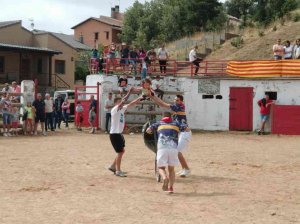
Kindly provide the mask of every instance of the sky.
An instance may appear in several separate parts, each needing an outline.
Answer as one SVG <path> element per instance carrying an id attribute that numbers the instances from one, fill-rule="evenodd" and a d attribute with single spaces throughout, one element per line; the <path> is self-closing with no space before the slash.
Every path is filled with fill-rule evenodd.
<path id="1" fill-rule="evenodd" d="M 91 17 L 99 17 L 100 15 L 109 16 L 111 11 L 110 9 L 116 5 L 120 5 L 121 13 L 134 4 L 135 0 L 0 0 L 1 11 L 0 16 L 0 21 L 22 20 L 22 25 L 31 31 L 32 20 L 34 24 L 34 29 L 44 30 L 54 32 L 69 34 L 73 34 L 73 30 L 70 28 Z M 148 0 L 139 0 L 139 2 L 143 3 Z"/>

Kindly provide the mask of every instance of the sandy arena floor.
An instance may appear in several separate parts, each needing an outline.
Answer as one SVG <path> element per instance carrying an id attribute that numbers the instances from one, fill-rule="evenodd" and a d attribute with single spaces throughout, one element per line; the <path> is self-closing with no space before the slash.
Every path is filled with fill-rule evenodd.
<path id="1" fill-rule="evenodd" d="M 124 224 L 141 223 L 145 224 L 172 223 L 239 224 L 243 223 L 276 224 L 300 223 L 300 137 L 278 136 L 260 136 L 237 133 L 202 133 L 194 134 L 190 152 L 186 155 L 192 169 L 192 175 L 187 178 L 178 178 L 175 187 L 175 194 L 169 195 L 161 191 L 161 185 L 154 180 L 154 153 L 145 148 L 141 135 L 126 135 L 127 152 L 124 158 L 123 169 L 129 173 L 127 178 L 117 178 L 105 168 L 110 164 L 115 155 L 109 141 L 108 135 L 102 134 L 91 135 L 86 133 L 79 133 L 74 130 L 51 133 L 47 136 L 5 138 L 0 136 L 0 224 L 77 224 L 120 223 Z"/>

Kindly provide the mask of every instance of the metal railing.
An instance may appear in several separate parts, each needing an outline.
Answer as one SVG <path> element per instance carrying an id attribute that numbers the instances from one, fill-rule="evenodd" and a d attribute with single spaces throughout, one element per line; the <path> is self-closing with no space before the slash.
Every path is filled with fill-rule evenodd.
<path id="1" fill-rule="evenodd" d="M 56 89 L 54 90 L 61 89 L 70 89 L 70 85 L 65 81 L 58 75 L 56 74 L 52 74 L 52 86 Z"/>

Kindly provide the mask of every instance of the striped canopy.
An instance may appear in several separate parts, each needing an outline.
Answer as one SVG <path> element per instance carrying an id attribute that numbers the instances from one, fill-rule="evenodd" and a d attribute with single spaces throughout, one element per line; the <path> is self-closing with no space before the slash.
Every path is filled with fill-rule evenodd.
<path id="1" fill-rule="evenodd" d="M 226 73 L 229 75 L 234 76 L 251 78 L 260 77 L 278 77 L 293 76 L 300 77 L 300 60 L 270 60 L 266 61 L 230 61 L 227 65 Z"/>

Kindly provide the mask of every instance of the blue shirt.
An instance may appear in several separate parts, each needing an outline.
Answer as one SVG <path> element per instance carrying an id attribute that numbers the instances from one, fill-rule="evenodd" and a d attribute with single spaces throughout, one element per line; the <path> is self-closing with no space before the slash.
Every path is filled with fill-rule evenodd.
<path id="1" fill-rule="evenodd" d="M 185 105 L 183 104 L 172 104 L 170 107 L 171 111 L 172 109 L 173 114 L 173 118 L 174 120 L 179 122 L 181 123 L 185 123 L 185 124 L 187 123 L 187 119 L 185 109 Z"/>
<path id="2" fill-rule="evenodd" d="M 153 124 L 149 127 L 153 130 L 156 130 L 158 134 L 158 148 L 175 148 L 177 149 L 178 144 L 178 140 L 179 132 L 183 131 L 185 130 L 187 126 L 184 124 L 180 123 L 177 121 L 166 122 L 164 121 L 160 121 L 158 122 Z"/>

